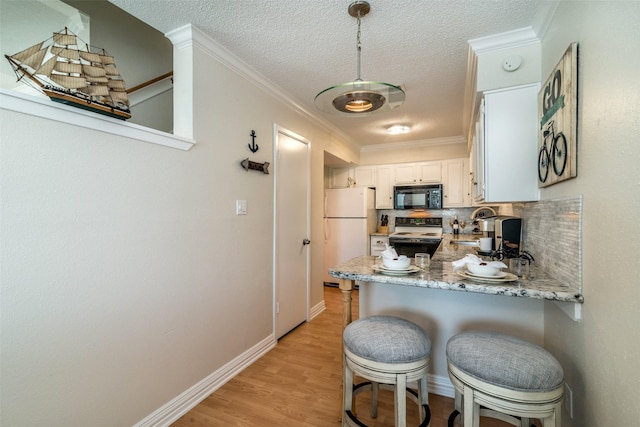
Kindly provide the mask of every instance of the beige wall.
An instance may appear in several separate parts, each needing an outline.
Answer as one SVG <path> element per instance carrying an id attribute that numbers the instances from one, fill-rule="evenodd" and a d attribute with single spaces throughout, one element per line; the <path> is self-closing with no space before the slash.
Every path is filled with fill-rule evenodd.
<path id="1" fill-rule="evenodd" d="M 543 189 L 542 196 L 546 199 L 584 194 L 583 257 L 584 318 L 581 323 L 572 322 L 553 302 L 545 304 L 545 346 L 560 359 L 574 396 L 574 420 L 563 414 L 563 427 L 637 425 L 640 412 L 640 342 L 638 331 L 640 320 L 640 270 L 638 260 L 640 249 L 638 211 L 640 207 L 640 146 L 639 141 L 640 125 L 637 119 L 640 115 L 640 26 L 640 3 L 633 1 L 561 1 L 542 43 L 542 77 L 546 78 L 571 42 L 579 42 L 578 178 Z"/>
<path id="2" fill-rule="evenodd" d="M 238 163 L 246 157 L 273 163 L 273 123 L 311 140 L 311 259 L 311 307 L 322 302 L 322 210 L 325 148 L 339 151 L 340 141 L 293 109 L 258 88 L 198 48 L 193 49 L 193 82 L 197 90 L 193 98 L 195 147 L 186 152 L 7 110 L 0 114 L 1 137 L 0 176 L 1 328 L 1 424 L 31 426 L 107 426 L 135 424 L 272 335 L 273 176 L 244 171 Z M 235 199 L 248 199 L 249 215 L 235 216 Z M 249 132 L 255 129 L 260 150 L 254 154 L 248 152 Z"/>

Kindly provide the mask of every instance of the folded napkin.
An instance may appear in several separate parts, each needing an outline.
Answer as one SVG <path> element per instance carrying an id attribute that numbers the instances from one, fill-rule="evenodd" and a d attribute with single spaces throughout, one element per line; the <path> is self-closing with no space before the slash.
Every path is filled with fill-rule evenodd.
<path id="1" fill-rule="evenodd" d="M 452 262 L 453 269 L 457 270 L 464 267 L 468 264 L 476 264 L 485 263 L 490 266 L 498 268 L 507 268 L 507 265 L 500 261 L 492 261 L 488 262 L 483 260 L 479 257 L 472 254 L 468 254 L 462 259 Z"/>
<path id="2" fill-rule="evenodd" d="M 386 243 L 385 242 L 386 248 L 385 250 L 381 252 L 381 257 L 384 259 L 397 259 L 398 255 L 395 249 L 391 246 L 390 246 Z"/>

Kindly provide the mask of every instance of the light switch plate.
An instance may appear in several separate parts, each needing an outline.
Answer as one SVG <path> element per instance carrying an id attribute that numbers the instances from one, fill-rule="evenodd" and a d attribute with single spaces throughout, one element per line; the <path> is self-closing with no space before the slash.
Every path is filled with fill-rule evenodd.
<path id="1" fill-rule="evenodd" d="M 245 200 L 236 200 L 236 214 L 239 215 L 246 215 L 247 213 L 247 201 Z"/>

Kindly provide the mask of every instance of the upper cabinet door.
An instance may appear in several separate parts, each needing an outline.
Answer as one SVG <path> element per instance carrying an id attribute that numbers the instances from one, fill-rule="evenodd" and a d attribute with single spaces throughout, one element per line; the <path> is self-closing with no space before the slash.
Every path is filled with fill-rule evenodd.
<path id="1" fill-rule="evenodd" d="M 354 175 L 354 168 L 334 168 L 330 170 L 330 188 L 348 188 L 350 180 L 355 180 Z"/>
<path id="2" fill-rule="evenodd" d="M 468 159 L 461 158 L 448 160 L 442 162 L 442 170 L 443 178 L 442 180 L 444 193 L 443 202 L 445 208 L 454 207 L 462 207 L 470 205 L 469 183 L 469 164 Z"/>
<path id="3" fill-rule="evenodd" d="M 376 187 L 375 174 L 375 167 L 365 166 L 367 167 L 359 167 L 355 168 L 355 183 L 356 187 Z"/>
<path id="4" fill-rule="evenodd" d="M 394 169 L 395 181 L 393 181 L 397 184 L 416 184 L 416 166 L 412 163 L 407 164 L 397 164 Z"/>
<path id="5" fill-rule="evenodd" d="M 484 202 L 505 202 L 534 201 L 539 199 L 537 168 L 537 101 L 538 85 L 534 84 L 488 92 L 484 96 Z"/>
<path id="6" fill-rule="evenodd" d="M 417 176 L 419 183 L 440 183 L 442 180 L 442 162 L 437 161 L 433 162 L 418 163 L 416 166 Z"/>
<path id="7" fill-rule="evenodd" d="M 434 161 L 430 162 L 411 163 L 395 165 L 395 183 L 401 185 L 431 183 L 440 183 L 442 179 L 441 162 L 439 161 Z"/>
<path id="8" fill-rule="evenodd" d="M 392 166 L 386 165 L 376 167 L 376 209 L 393 209 L 393 170 Z"/>

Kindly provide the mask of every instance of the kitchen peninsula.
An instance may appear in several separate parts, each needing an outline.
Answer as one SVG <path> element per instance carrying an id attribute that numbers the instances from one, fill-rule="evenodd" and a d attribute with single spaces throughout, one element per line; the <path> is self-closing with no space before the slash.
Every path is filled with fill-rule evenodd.
<path id="1" fill-rule="evenodd" d="M 447 374 L 444 350 L 448 338 L 464 330 L 482 329 L 513 334 L 543 346 L 544 320 L 544 300 L 578 303 L 584 302 L 583 296 L 536 268 L 532 269 L 532 277 L 509 282 L 476 281 L 463 277 L 454 271 L 451 263 L 470 253 L 476 253 L 475 247 L 456 243 L 450 235 L 445 235 L 427 271 L 404 275 L 387 275 L 374 272 L 372 267 L 380 262 L 376 257 L 363 256 L 352 259 L 329 269 L 329 274 L 338 279 L 343 295 L 343 329 L 351 320 L 351 294 L 357 280 L 359 284 L 359 311 L 361 317 L 379 314 L 397 315 L 421 325 L 431 336 L 434 348 L 430 379 L 430 385 L 436 394 L 451 396 L 453 392 Z"/>

